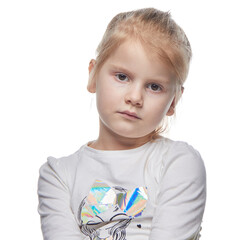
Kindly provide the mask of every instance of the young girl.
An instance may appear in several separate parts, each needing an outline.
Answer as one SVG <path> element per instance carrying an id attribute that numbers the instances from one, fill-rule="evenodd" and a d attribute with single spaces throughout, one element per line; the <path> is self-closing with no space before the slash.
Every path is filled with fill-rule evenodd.
<path id="1" fill-rule="evenodd" d="M 188 73 L 191 51 L 189 42 L 184 32 L 174 21 L 168 12 L 164 12 L 151 8 L 117 14 L 109 24 L 102 40 L 97 49 L 97 58 L 90 61 L 88 91 L 96 94 L 97 107 L 99 114 L 99 134 L 98 138 L 83 145 L 73 154 L 60 158 L 48 157 L 47 162 L 40 169 L 40 175 L 38 185 L 39 205 L 38 210 L 41 217 L 41 222 L 44 239 L 49 240 L 97 240 L 101 239 L 112 240 L 184 240 L 199 239 L 202 219 L 206 200 L 206 175 L 204 165 L 199 153 L 191 146 L 184 142 L 170 140 L 159 134 L 164 130 L 163 123 L 165 118 L 174 114 L 176 105 L 183 91 L 183 85 Z"/>

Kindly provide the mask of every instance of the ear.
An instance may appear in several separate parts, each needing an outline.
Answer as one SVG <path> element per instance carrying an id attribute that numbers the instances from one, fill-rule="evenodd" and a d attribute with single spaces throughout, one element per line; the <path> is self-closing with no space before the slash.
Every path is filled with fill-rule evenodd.
<path id="1" fill-rule="evenodd" d="M 174 114 L 175 110 L 175 96 L 171 104 L 167 113 L 165 114 L 168 116 L 172 116 Z"/>
<path id="2" fill-rule="evenodd" d="M 93 80 L 93 69 L 96 63 L 96 60 L 95 59 L 91 59 L 90 63 L 89 64 L 88 71 L 89 69 L 89 78 L 88 82 L 87 89 L 90 93 L 95 93 L 96 91 L 96 82 L 94 78 Z"/>
<path id="3" fill-rule="evenodd" d="M 168 116 L 172 116 L 173 115 L 175 111 L 176 101 L 176 95 L 173 100 L 167 113 L 165 114 Z M 182 85 L 181 87 L 181 95 L 182 95 L 184 91 L 184 87 Z"/>
<path id="4" fill-rule="evenodd" d="M 184 91 L 184 87 L 182 86 L 181 86 L 181 91 L 182 95 Z"/>

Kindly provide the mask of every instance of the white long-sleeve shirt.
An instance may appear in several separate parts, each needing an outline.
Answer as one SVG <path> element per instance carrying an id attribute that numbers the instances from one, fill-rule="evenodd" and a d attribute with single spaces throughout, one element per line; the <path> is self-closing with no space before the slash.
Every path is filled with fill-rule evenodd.
<path id="1" fill-rule="evenodd" d="M 48 157 L 46 163 L 40 167 L 40 176 L 38 182 L 38 190 L 39 202 L 38 211 L 41 217 L 41 224 L 44 240 L 69 240 L 96 239 L 117 240 L 121 239 L 132 240 L 177 240 L 198 239 L 206 200 L 206 174 L 204 164 L 199 153 L 191 146 L 184 142 L 175 141 L 162 137 L 153 142 L 149 142 L 137 148 L 127 150 L 107 151 L 94 149 L 85 144 L 73 154 L 58 158 Z"/>

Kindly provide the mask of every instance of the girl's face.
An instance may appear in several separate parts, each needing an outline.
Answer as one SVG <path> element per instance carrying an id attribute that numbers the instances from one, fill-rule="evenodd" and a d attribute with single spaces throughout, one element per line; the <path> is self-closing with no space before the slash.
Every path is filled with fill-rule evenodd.
<path id="1" fill-rule="evenodd" d="M 126 41 L 114 51 L 101 68 L 95 80 L 90 85 L 91 92 L 96 92 L 97 107 L 100 119 L 100 133 L 103 134 L 103 139 L 107 139 L 118 136 L 125 139 L 137 138 L 141 140 L 146 139 L 151 132 L 156 129 L 165 115 L 171 115 L 174 113 L 173 106 L 175 94 L 175 84 L 170 69 L 156 58 L 150 57 L 139 42 Z"/>

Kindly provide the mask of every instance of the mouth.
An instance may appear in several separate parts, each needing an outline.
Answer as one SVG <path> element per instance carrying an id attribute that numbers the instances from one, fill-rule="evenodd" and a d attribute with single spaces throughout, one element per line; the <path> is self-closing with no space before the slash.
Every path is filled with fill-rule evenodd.
<path id="1" fill-rule="evenodd" d="M 136 113 L 127 111 L 123 111 L 125 112 L 117 112 L 128 118 L 135 119 L 140 119 L 142 118 L 138 117 Z"/>

